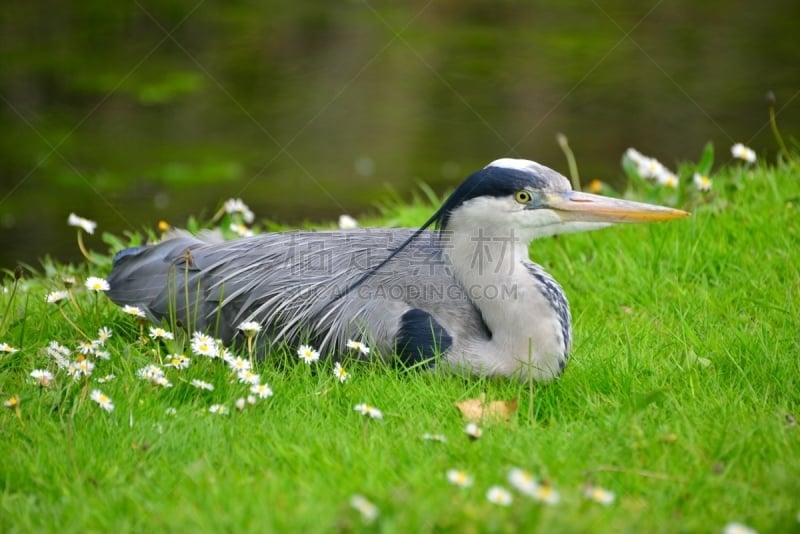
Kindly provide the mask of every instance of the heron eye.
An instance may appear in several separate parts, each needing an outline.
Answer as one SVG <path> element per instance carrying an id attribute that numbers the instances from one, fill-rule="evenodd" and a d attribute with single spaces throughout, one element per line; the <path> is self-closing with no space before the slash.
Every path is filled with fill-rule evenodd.
<path id="1" fill-rule="evenodd" d="M 521 204 L 526 204 L 530 202 L 532 198 L 531 193 L 525 190 L 522 190 L 515 193 L 515 200 Z"/>

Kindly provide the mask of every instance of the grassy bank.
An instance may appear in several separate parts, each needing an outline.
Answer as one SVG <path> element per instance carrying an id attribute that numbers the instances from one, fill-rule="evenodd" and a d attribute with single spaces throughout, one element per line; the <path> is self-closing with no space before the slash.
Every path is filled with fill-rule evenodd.
<path id="1" fill-rule="evenodd" d="M 622 227 L 534 242 L 531 256 L 563 284 L 574 311 L 575 346 L 566 374 L 555 384 L 530 386 L 504 380 L 472 379 L 427 372 L 405 372 L 380 364 L 346 364 L 350 377 L 342 383 L 333 375 L 333 359 L 305 365 L 290 351 L 258 364 L 255 370 L 275 394 L 238 410 L 233 403 L 249 393 L 222 361 L 194 356 L 180 332 L 174 341 L 152 339 L 146 326 L 82 284 L 88 275 L 107 275 L 107 267 L 51 266 L 46 276 L 7 277 L 0 295 L 0 340 L 18 351 L 0 354 L 0 394 L 13 405 L 0 411 L 0 441 L 5 444 L 0 470 L 1 532 L 284 531 L 427 531 L 720 532 L 728 522 L 742 522 L 762 532 L 799 531 L 800 481 L 800 334 L 800 167 L 785 165 L 777 167 L 730 167 L 715 175 L 713 193 L 690 200 L 693 217 L 668 224 Z M 519 409 L 508 422 L 485 423 L 481 439 L 469 439 L 454 403 L 483 394 L 490 400 L 519 398 Z M 78 343 L 96 340 L 104 327 L 113 332 L 100 348 L 109 358 L 87 357 L 95 366 L 90 377 L 70 378 L 45 351 L 53 340 L 71 349 L 74 360 Z M 513 489 L 506 476 L 514 467 L 523 468 L 558 492 L 557 504 L 542 503 Z M 168 388 L 137 377 L 137 371 L 176 351 L 193 359 L 188 369 L 165 368 Z M 383 222 L 421 223 L 434 208 L 424 204 L 389 209 Z M 348 503 L 355 493 L 376 504 L 380 515 L 370 523 Z M 77 278 L 67 298 L 56 304 L 44 302 L 65 275 Z M 615 500 L 606 506 L 582 495 L 587 483 L 613 491 Z M 509 507 L 489 502 L 485 493 L 493 485 L 505 486 L 514 498 Z M 463 489 L 447 481 L 448 469 L 464 470 L 474 482 Z M 40 387 L 29 373 L 42 368 L 55 374 L 48 387 Z M 383 419 L 368 418 L 353 408 L 366 402 L 382 410 Z M 99 388 L 115 407 L 107 412 L 90 395 Z M 213 392 L 191 385 L 193 378 L 212 383 Z M 210 413 L 213 404 L 225 405 L 230 414 Z M 446 441 L 422 439 L 426 433 L 441 435 Z"/>

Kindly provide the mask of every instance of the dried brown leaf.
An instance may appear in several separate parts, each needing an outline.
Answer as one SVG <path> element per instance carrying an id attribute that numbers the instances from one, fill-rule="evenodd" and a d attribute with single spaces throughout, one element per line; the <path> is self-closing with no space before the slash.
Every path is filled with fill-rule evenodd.
<path id="1" fill-rule="evenodd" d="M 479 397 L 474 399 L 470 399 L 460 402 L 454 403 L 466 421 L 478 423 L 487 422 L 496 422 L 509 420 L 516 412 L 518 407 L 518 398 L 502 401 L 487 401 L 484 392 Z"/>

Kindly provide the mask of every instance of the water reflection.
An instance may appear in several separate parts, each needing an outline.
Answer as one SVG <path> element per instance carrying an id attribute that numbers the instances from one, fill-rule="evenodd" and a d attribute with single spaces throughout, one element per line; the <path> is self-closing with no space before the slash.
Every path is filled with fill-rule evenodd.
<path id="1" fill-rule="evenodd" d="M 77 259 L 73 232 L 64 224 L 71 210 L 98 221 L 102 230 L 118 233 L 152 225 L 161 218 L 180 224 L 190 214 L 211 215 L 225 197 L 242 196 L 259 216 L 286 222 L 333 220 L 342 212 L 360 214 L 386 195 L 386 183 L 406 197 L 420 180 L 442 193 L 466 174 L 500 155 L 529 157 L 566 172 L 566 165 L 554 139 L 556 132 L 568 134 L 583 176 L 620 184 L 619 156 L 631 144 L 667 163 L 695 159 L 708 139 L 723 147 L 742 140 L 768 156 L 776 151 L 766 126 L 763 95 L 771 88 L 785 107 L 779 121 L 797 136 L 800 80 L 800 54 L 794 26 L 800 12 L 798 2 L 779 0 L 760 10 L 742 2 L 537 2 L 361 2 L 244 3 L 144 2 L 125 5 L 89 0 L 74 5 L 44 0 L 5 6 L 0 21 L 2 121 L 0 125 L 0 225 L 0 267 L 11 267 L 19 260 L 34 263 L 47 252 L 67 261 Z"/>

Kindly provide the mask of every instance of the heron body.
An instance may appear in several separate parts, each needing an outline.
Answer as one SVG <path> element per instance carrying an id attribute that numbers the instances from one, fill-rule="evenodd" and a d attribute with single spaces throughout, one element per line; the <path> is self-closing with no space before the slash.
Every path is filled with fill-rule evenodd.
<path id="1" fill-rule="evenodd" d="M 661 220 L 685 216 L 683 211 L 573 192 L 567 179 L 549 168 L 527 160 L 500 159 L 473 174 L 463 182 L 421 229 L 360 229 L 318 232 L 302 231 L 263 234 L 227 242 L 208 243 L 194 237 L 179 237 L 154 245 L 121 251 L 109 277 L 111 299 L 117 303 L 139 306 L 155 322 L 172 318 L 187 328 L 207 331 L 230 343 L 240 334 L 236 327 L 244 321 L 257 321 L 263 328 L 260 339 L 266 344 L 311 342 L 324 353 L 343 353 L 348 339 L 359 339 L 374 349 L 369 353 L 398 358 L 408 364 L 437 359 L 443 365 L 470 373 L 519 376 L 524 379 L 547 380 L 557 377 L 566 365 L 571 343 L 570 311 L 564 292 L 557 282 L 529 258 L 528 245 L 534 239 L 550 235 L 599 228 L 617 222 Z"/>

